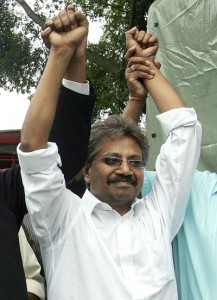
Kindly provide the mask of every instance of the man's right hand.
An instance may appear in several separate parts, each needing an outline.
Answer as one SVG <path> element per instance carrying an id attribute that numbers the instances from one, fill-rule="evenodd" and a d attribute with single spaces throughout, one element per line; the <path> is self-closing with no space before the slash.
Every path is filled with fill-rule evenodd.
<path id="1" fill-rule="evenodd" d="M 45 23 L 45 30 L 41 33 L 42 37 L 45 44 L 49 49 L 52 45 L 53 50 L 64 47 L 70 48 L 72 56 L 76 54 L 76 57 L 80 56 L 84 56 L 85 51 L 86 47 L 86 42 L 88 31 L 88 21 L 81 11 L 74 11 L 74 7 L 71 5 L 67 7 L 67 11 L 61 11 L 58 16 L 51 19 L 48 19 Z"/>
<path id="2" fill-rule="evenodd" d="M 82 59 L 86 60 L 86 55 L 87 39 L 87 33 L 86 36 L 82 39 L 80 43 L 78 43 L 74 53 L 74 55 L 73 57 L 78 60 Z M 86 25 L 85 23 L 86 21 L 89 22 L 86 20 L 82 20 L 84 21 L 79 24 L 75 24 L 75 26 L 79 26 L 83 25 L 84 26 Z M 67 11 L 71 10 L 74 10 L 74 6 L 70 5 L 69 5 L 67 9 L 69 10 Z M 77 20 L 75 17 L 75 21 L 77 22 Z M 76 14 L 75 12 L 75 16 L 76 18 Z M 88 23 L 87 25 L 88 26 Z"/>

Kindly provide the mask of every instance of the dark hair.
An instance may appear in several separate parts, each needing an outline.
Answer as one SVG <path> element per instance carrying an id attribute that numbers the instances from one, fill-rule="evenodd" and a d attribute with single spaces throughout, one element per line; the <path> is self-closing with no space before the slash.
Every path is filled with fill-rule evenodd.
<path id="1" fill-rule="evenodd" d="M 88 148 L 88 155 L 86 163 L 91 164 L 94 159 L 96 155 L 100 150 L 100 143 L 104 137 L 108 137 L 114 140 L 117 140 L 123 137 L 130 137 L 134 139 L 136 143 L 140 146 L 142 154 L 142 158 L 145 162 L 147 161 L 149 148 L 148 141 L 146 134 L 142 130 L 132 119 L 125 117 L 113 115 L 105 119 L 96 121 L 92 126 L 90 138 Z"/>

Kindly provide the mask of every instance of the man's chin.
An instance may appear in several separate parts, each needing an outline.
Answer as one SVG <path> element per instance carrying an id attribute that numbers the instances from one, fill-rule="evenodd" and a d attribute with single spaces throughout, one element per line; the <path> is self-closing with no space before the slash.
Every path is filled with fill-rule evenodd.
<path id="1" fill-rule="evenodd" d="M 135 199 L 136 197 L 134 192 L 129 193 L 131 192 L 125 188 L 125 189 L 120 190 L 117 192 L 113 194 L 112 195 L 113 201 L 118 202 L 128 203 L 132 203 Z"/>

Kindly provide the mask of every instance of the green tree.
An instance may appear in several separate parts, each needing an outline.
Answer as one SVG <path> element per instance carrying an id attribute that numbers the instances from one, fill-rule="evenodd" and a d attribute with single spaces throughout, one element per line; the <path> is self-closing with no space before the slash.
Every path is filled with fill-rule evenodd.
<path id="1" fill-rule="evenodd" d="M 96 88 L 97 94 L 97 102 L 95 110 L 95 116 L 99 116 L 100 113 L 121 113 L 127 98 L 127 91 L 124 79 L 124 71 L 125 63 L 123 58 L 125 51 L 125 37 L 124 32 L 133 26 L 137 26 L 141 29 L 146 29 L 146 21 L 147 11 L 154 0 L 133 0 L 129 1 L 121 0 L 102 0 L 97 2 L 93 0 L 76 0 L 72 3 L 84 12 L 92 21 L 97 20 L 103 22 L 103 35 L 98 44 L 89 44 L 87 51 L 88 64 L 87 69 L 88 77 L 92 85 Z M 0 87 L 9 90 L 15 90 L 18 92 L 29 92 L 31 87 L 36 86 L 39 77 L 43 69 L 47 54 L 47 51 L 42 44 L 40 37 L 40 32 L 47 17 L 52 16 L 58 11 L 67 5 L 67 1 L 59 0 L 55 1 L 41 0 L 35 1 L 30 8 L 30 1 L 20 0 L 1 0 L 0 10 Z"/>

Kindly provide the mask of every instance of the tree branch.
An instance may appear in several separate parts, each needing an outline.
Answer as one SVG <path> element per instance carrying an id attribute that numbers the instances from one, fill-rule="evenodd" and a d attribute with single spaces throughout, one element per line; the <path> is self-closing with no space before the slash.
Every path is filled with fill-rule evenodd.
<path id="1" fill-rule="evenodd" d="M 44 22 L 31 8 L 25 1 L 26 0 L 15 0 L 24 10 L 29 17 L 31 19 L 43 29 L 44 23 Z"/>
<path id="2" fill-rule="evenodd" d="M 130 8 L 129 23 L 129 29 L 130 29 L 135 26 L 135 21 L 136 15 L 135 17 L 136 11 L 136 4 L 137 0 L 131 0 L 130 4 Z"/>
<path id="3" fill-rule="evenodd" d="M 116 73 L 121 70 L 121 63 L 117 63 L 112 60 L 109 59 L 89 49 L 87 49 L 87 59 L 92 63 L 94 63 L 101 67 L 102 67 L 107 71 L 111 73 Z"/>
<path id="4" fill-rule="evenodd" d="M 112 60 L 108 59 L 105 57 L 89 49 L 87 49 L 87 59 L 92 63 L 94 63 L 101 67 L 102 67 L 107 71 L 111 73 L 115 73 L 121 70 L 121 66 L 122 65 L 115 62 Z M 26 2 L 25 0 L 15 0 L 24 10 L 29 17 L 31 19 L 43 29 L 44 25 L 44 21 L 36 14 Z"/>

